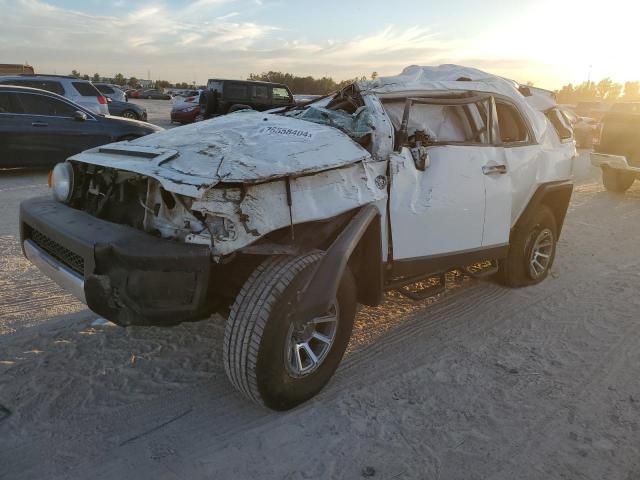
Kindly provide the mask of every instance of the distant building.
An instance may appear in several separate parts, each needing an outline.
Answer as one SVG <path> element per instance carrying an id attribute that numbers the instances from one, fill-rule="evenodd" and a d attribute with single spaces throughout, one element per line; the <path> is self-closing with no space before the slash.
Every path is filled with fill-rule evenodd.
<path id="1" fill-rule="evenodd" d="M 138 84 L 139 84 L 141 88 L 150 88 L 153 86 L 153 82 L 152 80 L 138 79 Z"/>
<path id="2" fill-rule="evenodd" d="M 34 74 L 34 70 L 31 65 L 23 64 L 25 65 L 19 64 L 0 64 L 0 75 L 15 74 Z"/>

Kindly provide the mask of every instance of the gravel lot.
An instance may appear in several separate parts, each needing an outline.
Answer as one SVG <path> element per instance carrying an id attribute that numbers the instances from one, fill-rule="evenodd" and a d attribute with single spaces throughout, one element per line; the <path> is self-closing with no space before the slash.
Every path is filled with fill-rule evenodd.
<path id="1" fill-rule="evenodd" d="M 640 316 L 638 239 L 640 235 L 640 181 L 624 196 L 605 192 L 585 153 L 580 157 L 576 187 L 551 276 L 539 286 L 511 291 L 486 281 L 450 279 L 448 292 L 417 304 L 390 293 L 381 307 L 361 309 L 347 356 L 334 379 L 318 397 L 289 413 L 272 413 L 243 402 L 227 382 L 221 360 L 224 320 L 220 317 L 170 328 L 121 328 L 96 321 L 96 316 L 44 277 L 21 256 L 17 227 L 19 201 L 45 192 L 46 172 L 11 170 L 0 174 L 0 479 L 113 479 L 255 478 L 278 479 L 342 478 L 421 479 L 640 479 Z M 145 101 L 152 123 L 168 118 L 167 101 Z"/>
<path id="2" fill-rule="evenodd" d="M 171 100 L 158 100 L 136 99 L 130 99 L 129 102 L 139 105 L 147 109 L 148 118 L 147 122 L 157 125 L 166 129 L 178 126 L 178 124 L 172 124 L 170 120 L 170 111 L 173 104 Z"/>

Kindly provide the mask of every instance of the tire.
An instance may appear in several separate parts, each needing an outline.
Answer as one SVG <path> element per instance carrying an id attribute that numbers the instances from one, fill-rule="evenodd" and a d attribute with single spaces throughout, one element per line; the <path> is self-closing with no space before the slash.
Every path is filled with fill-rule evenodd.
<path id="1" fill-rule="evenodd" d="M 147 99 L 152 99 L 152 96 L 147 96 Z"/>
<path id="2" fill-rule="evenodd" d="M 122 113 L 122 117 L 132 119 L 139 120 L 139 118 L 137 114 L 134 111 L 130 110 L 126 110 Z"/>
<path id="3" fill-rule="evenodd" d="M 617 170 L 606 167 L 602 169 L 602 174 L 603 184 L 606 190 L 616 193 L 624 193 L 629 189 L 635 180 L 635 174 Z"/>
<path id="4" fill-rule="evenodd" d="M 223 354 L 226 373 L 231 382 L 240 393 L 249 400 L 275 410 L 287 410 L 313 397 L 326 385 L 339 365 L 350 338 L 356 311 L 356 291 L 352 274 L 348 269 L 341 280 L 338 290 L 335 314 L 337 322 L 333 328 L 333 339 L 315 369 L 303 375 L 297 375 L 294 371 L 291 343 L 293 326 L 291 316 L 293 304 L 299 291 L 321 257 L 320 253 L 314 252 L 298 256 L 279 256 L 268 258 L 256 268 L 245 282 L 232 307 L 225 329 Z M 315 329 L 321 325 L 331 325 L 320 322 L 315 325 L 309 322 Z M 311 357 L 306 356 L 307 363 L 312 364 Z M 318 341 L 316 347 L 325 344 Z"/>
<path id="5" fill-rule="evenodd" d="M 499 262 L 498 280 L 503 284 L 510 287 L 520 287 L 534 285 L 543 281 L 547 276 L 555 258 L 557 239 L 557 227 L 555 217 L 552 212 L 547 206 L 541 205 L 535 213 L 522 225 L 517 226 L 511 236 L 507 258 Z M 537 250 L 536 263 L 532 264 L 534 255 L 534 248 L 550 242 L 549 246 Z M 543 259 L 542 254 L 549 257 Z M 542 269 L 537 265 L 543 265 Z"/>

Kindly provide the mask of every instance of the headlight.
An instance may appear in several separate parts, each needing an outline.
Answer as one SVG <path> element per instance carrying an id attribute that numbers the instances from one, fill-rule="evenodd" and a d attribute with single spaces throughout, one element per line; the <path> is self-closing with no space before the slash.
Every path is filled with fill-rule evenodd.
<path id="1" fill-rule="evenodd" d="M 198 107 L 194 106 L 190 106 L 190 107 L 185 108 L 181 111 L 187 112 L 190 112 L 196 109 Z"/>
<path id="2" fill-rule="evenodd" d="M 74 174 L 72 165 L 68 162 L 56 164 L 52 172 L 50 185 L 52 189 L 54 198 L 58 201 L 65 203 L 69 202 L 72 196 L 74 179 Z"/>

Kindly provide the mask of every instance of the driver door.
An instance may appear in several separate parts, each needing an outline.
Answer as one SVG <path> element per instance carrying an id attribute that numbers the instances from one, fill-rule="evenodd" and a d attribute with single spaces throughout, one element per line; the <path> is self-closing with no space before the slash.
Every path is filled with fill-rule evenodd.
<path id="1" fill-rule="evenodd" d="M 390 158 L 391 183 L 390 200 L 393 262 L 420 265 L 431 269 L 429 262 L 452 256 L 464 260 L 465 254 L 479 251 L 487 247 L 485 240 L 486 198 L 486 178 L 505 169 L 502 148 L 494 143 L 498 139 L 494 100 L 489 96 L 460 99 L 407 99 L 402 110 L 402 119 L 396 142 L 397 148 Z M 384 105 L 395 126 L 400 119 L 400 105 L 396 106 L 395 114 L 391 105 Z"/>

